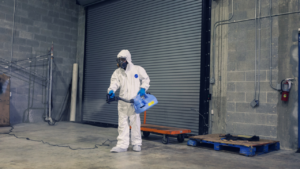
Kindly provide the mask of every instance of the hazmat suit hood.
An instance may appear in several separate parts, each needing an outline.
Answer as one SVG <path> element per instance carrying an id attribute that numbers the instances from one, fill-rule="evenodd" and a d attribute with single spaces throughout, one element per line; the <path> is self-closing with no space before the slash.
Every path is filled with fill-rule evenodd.
<path id="1" fill-rule="evenodd" d="M 121 50 L 117 56 L 117 58 L 126 58 L 126 62 L 127 61 L 125 68 L 124 65 L 124 64 L 121 66 L 120 67 L 124 69 L 126 70 L 124 71 L 126 71 L 132 67 L 133 65 L 130 52 L 127 50 Z M 122 63 L 118 63 L 120 66 L 121 64 Z"/>
<path id="2" fill-rule="evenodd" d="M 132 64 L 132 61 L 130 52 L 127 50 L 121 50 L 117 56 L 117 58 L 126 58 L 127 62 L 130 64 Z"/>

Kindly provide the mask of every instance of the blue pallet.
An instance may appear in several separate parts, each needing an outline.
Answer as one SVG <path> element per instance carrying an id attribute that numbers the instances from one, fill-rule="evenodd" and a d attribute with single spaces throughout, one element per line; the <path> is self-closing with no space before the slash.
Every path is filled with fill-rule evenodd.
<path id="1" fill-rule="evenodd" d="M 251 156 L 264 154 L 272 151 L 279 150 L 280 150 L 280 144 L 279 142 L 262 145 L 261 146 L 249 147 L 241 145 L 236 145 L 223 143 L 207 141 L 206 140 L 190 139 L 187 143 L 188 146 L 197 146 L 203 143 L 213 144 L 214 146 L 214 150 L 218 150 L 216 151 L 222 150 L 223 145 L 224 146 L 240 148 L 240 152 L 239 153 L 247 156 Z"/>

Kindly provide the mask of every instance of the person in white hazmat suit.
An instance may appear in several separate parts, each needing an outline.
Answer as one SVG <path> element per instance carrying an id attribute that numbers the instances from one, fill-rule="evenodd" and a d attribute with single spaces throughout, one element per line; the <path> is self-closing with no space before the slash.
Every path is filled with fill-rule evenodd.
<path id="1" fill-rule="evenodd" d="M 139 93 L 142 97 L 149 88 L 150 79 L 143 67 L 132 64 L 131 55 L 128 50 L 121 50 L 117 56 L 118 67 L 112 75 L 110 85 L 108 89 L 108 92 L 111 98 L 113 98 L 116 91 L 120 88 L 120 92 L 119 97 L 128 100 L 135 98 Z M 129 131 L 128 116 L 130 121 L 131 131 L 131 142 L 134 151 L 141 151 L 141 147 L 142 143 L 140 127 L 141 123 L 139 114 L 135 113 L 135 110 L 132 103 L 127 103 L 120 100 L 118 102 L 118 132 L 119 134 L 117 138 L 118 141 L 116 146 L 111 149 L 111 152 L 117 153 L 127 151 L 129 144 Z"/>

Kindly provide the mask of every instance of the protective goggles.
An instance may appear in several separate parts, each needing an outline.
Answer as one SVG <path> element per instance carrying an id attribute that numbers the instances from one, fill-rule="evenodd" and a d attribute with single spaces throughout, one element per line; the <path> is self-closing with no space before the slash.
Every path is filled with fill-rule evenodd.
<path id="1" fill-rule="evenodd" d="M 118 58 L 115 60 L 119 63 L 122 63 L 126 61 L 126 58 Z"/>

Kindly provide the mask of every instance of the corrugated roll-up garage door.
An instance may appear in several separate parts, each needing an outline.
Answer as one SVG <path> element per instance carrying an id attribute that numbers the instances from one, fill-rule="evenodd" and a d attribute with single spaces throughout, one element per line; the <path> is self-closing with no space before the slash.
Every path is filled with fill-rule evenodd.
<path id="1" fill-rule="evenodd" d="M 147 123 L 152 124 L 191 129 L 193 134 L 198 134 L 199 122 L 199 114 L 191 109 L 199 109 L 200 69 L 201 27 L 202 1 L 191 1 L 177 0 L 155 1 L 151 0 L 133 1 L 122 0 L 109 3 L 95 5 L 87 8 L 86 46 L 85 65 L 83 113 L 83 121 L 90 122 L 98 122 L 112 124 L 118 124 L 117 103 L 106 104 L 105 98 L 112 74 L 116 68 L 116 57 L 120 50 L 127 49 L 131 52 L 133 64 L 143 66 L 151 79 L 149 92 L 157 97 L 159 103 L 151 109 L 147 111 Z M 143 123 L 143 113 L 141 119 Z"/>

